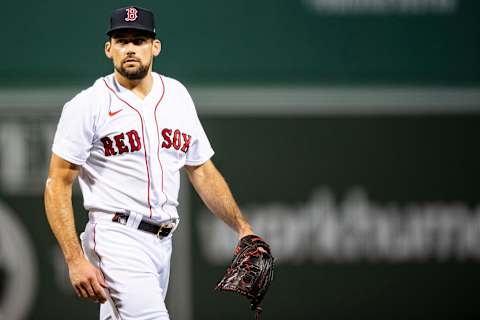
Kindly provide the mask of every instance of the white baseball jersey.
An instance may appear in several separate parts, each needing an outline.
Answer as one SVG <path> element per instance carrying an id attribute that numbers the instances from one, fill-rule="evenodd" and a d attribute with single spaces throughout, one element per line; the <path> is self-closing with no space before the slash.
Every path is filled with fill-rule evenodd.
<path id="1" fill-rule="evenodd" d="M 119 84 L 115 79 L 113 74 L 99 79 L 89 88 L 83 91 L 65 104 L 56 132 L 52 150 L 55 154 L 70 162 L 81 166 L 79 177 L 79 181 L 84 199 L 84 208 L 90 211 L 122 212 L 133 211 L 160 220 L 178 218 L 177 212 L 179 184 L 179 169 L 186 165 L 199 165 L 207 161 L 214 153 L 197 115 L 193 102 L 186 88 L 176 80 L 153 73 L 153 86 L 151 92 L 143 100 Z"/>

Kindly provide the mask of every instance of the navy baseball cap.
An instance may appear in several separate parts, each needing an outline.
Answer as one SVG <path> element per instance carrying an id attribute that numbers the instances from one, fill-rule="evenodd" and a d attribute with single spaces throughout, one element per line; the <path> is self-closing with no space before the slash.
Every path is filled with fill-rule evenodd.
<path id="1" fill-rule="evenodd" d="M 118 30 L 125 29 L 132 29 L 144 31 L 151 34 L 152 36 L 156 36 L 154 16 L 150 10 L 135 6 L 130 6 L 117 9 L 112 12 L 110 19 L 110 27 L 106 35 L 111 36 L 113 32 Z"/>

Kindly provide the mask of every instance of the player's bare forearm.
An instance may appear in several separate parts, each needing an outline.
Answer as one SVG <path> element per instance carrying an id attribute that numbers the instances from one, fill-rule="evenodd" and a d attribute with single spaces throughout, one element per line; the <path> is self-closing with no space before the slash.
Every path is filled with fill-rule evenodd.
<path id="1" fill-rule="evenodd" d="M 46 183 L 44 196 L 46 215 L 51 228 L 62 250 L 69 268 L 69 276 L 76 293 L 80 297 L 87 298 L 104 303 L 107 298 L 106 294 L 102 287 L 107 287 L 99 270 L 92 266 L 85 258 L 78 239 L 74 221 L 74 217 L 71 198 L 72 194 L 72 185 L 79 172 L 79 167 L 68 162 L 53 154 L 51 160 L 49 174 Z"/>
<path id="2" fill-rule="evenodd" d="M 51 160 L 49 174 L 46 183 L 44 196 L 46 215 L 50 226 L 64 254 L 65 258 L 68 263 L 79 258 L 83 258 L 83 253 L 77 237 L 77 233 L 75 228 L 73 211 L 71 198 L 72 192 L 72 184 L 78 174 L 79 167 L 73 165 L 53 154 Z"/>
<path id="3" fill-rule="evenodd" d="M 250 226 L 241 212 L 225 180 L 210 160 L 199 166 L 185 166 L 189 179 L 202 200 L 205 204 L 216 216 L 220 218 L 233 229 L 238 232 L 240 238 L 246 235 L 253 233 Z"/>

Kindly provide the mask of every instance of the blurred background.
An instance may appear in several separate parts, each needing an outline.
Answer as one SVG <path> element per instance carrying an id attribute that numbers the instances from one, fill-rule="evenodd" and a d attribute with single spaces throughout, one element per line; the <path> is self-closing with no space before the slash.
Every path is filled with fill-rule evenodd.
<path id="1" fill-rule="evenodd" d="M 4 26 L 1 33 L 3 59 L 0 68 L 0 320 L 35 319 L 98 319 L 98 305 L 76 299 L 71 288 L 63 258 L 44 216 L 43 191 L 53 136 L 63 104 L 98 78 L 113 71 L 102 50 L 111 10 L 134 3 L 154 10 L 163 51 L 155 64 L 155 71 L 182 81 L 189 89 L 216 153 L 213 159 L 227 179 L 243 211 L 259 233 L 271 243 L 278 265 L 276 278 L 264 303 L 264 319 L 463 319 L 480 317 L 478 294 L 480 287 L 480 151 L 480 2 L 473 0 L 350 0 L 178 1 L 93 1 L 73 2 L 55 0 L 1 3 Z M 219 294 L 212 290 L 231 258 L 236 235 L 210 214 L 185 180 L 180 194 L 182 223 L 174 237 L 174 257 L 167 305 L 174 320 L 227 319 L 252 319 L 246 300 L 231 294 Z M 73 197 L 79 232 L 87 221 L 78 189 Z"/>

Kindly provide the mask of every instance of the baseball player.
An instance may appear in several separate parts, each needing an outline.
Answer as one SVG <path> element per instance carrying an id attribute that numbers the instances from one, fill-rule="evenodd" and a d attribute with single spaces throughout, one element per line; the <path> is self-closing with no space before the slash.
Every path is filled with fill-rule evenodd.
<path id="1" fill-rule="evenodd" d="M 179 222 L 178 210 L 179 170 L 184 167 L 192 184 L 208 208 L 237 232 L 240 238 L 252 234 L 252 229 L 241 213 L 226 183 L 210 159 L 214 152 L 198 118 L 193 102 L 187 90 L 180 82 L 152 71 L 153 59 L 161 52 L 161 44 L 156 35 L 153 12 L 139 7 L 128 7 L 114 10 L 110 20 L 109 39 L 105 44 L 105 54 L 113 63 L 114 70 L 112 74 L 97 79 L 92 86 L 81 92 L 64 105 L 53 143 L 51 160 L 45 192 L 45 205 L 48 221 L 65 257 L 72 285 L 78 296 L 100 302 L 100 319 L 170 319 L 164 303 L 169 279 L 172 235 Z M 89 221 L 78 242 L 71 200 L 72 183 L 78 177 Z"/>

